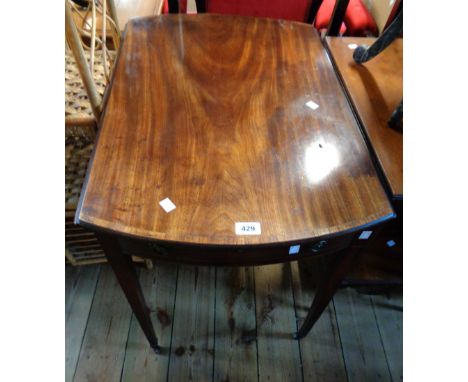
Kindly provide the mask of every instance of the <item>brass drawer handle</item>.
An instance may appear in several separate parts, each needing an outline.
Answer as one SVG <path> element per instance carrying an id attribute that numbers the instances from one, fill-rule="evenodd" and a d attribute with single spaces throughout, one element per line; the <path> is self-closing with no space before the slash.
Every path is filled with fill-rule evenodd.
<path id="1" fill-rule="evenodd" d="M 325 240 L 320 240 L 320 241 L 310 246 L 310 250 L 315 253 L 317 253 L 323 250 L 328 244 L 329 243 Z"/>

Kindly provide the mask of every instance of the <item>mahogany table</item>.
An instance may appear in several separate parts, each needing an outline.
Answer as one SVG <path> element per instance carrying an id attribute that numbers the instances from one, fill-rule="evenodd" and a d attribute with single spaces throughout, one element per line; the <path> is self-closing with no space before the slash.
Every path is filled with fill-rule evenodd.
<path id="1" fill-rule="evenodd" d="M 91 159 L 75 222 L 96 231 L 122 288 L 152 347 L 158 351 L 158 344 L 140 286 L 129 255 L 187 263 L 214 265 L 242 265 L 284 262 L 311 256 L 335 254 L 336 262 L 324 277 L 305 322 L 296 336 L 304 336 L 326 307 L 356 251 L 378 224 L 395 216 L 379 179 L 355 119 L 318 34 L 310 25 L 269 19 L 208 15 L 170 15 L 130 20 L 115 69 L 94 152 Z"/>
<path id="2" fill-rule="evenodd" d="M 401 263 L 403 251 L 403 132 L 390 128 L 387 124 L 391 114 L 400 102 L 403 96 L 403 39 L 399 38 L 392 42 L 386 49 L 370 60 L 360 65 L 355 63 L 353 59 L 353 48 L 357 45 L 365 45 L 370 46 L 377 39 L 373 38 L 360 38 L 350 37 L 346 38 L 326 37 L 326 46 L 331 56 L 336 69 L 358 118 L 359 123 L 367 140 L 373 158 L 382 176 L 383 183 L 398 217 L 383 227 L 369 249 L 376 254 L 396 259 Z"/>

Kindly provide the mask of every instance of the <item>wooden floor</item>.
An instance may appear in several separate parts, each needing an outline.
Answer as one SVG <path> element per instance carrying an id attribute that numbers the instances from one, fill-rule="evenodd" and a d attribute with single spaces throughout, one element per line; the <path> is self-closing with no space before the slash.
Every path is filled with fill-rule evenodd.
<path id="1" fill-rule="evenodd" d="M 317 263 L 309 262 L 256 267 L 218 268 L 183 266 L 162 263 L 155 264 L 154 270 L 139 269 L 139 275 L 163 351 L 159 356 L 152 352 L 108 264 L 84 267 L 66 267 L 66 381 L 337 381 L 402 381 L 402 295 L 399 291 L 389 296 L 361 294 L 350 288 L 340 289 L 327 309 L 309 335 L 301 341 L 292 340 L 291 334 L 297 330 L 296 317 L 303 319 L 314 294 L 313 280 Z"/>

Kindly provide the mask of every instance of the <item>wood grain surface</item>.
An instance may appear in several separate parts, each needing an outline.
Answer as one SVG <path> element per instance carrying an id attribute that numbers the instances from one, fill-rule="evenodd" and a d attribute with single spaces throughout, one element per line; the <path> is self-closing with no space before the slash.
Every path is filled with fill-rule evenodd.
<path id="1" fill-rule="evenodd" d="M 349 44 L 366 45 L 370 46 L 376 38 L 358 38 L 354 37 L 344 38 L 327 37 L 326 41 L 336 66 L 368 137 L 394 198 L 399 198 L 403 197 L 403 133 L 387 127 L 388 119 L 403 97 L 403 39 L 397 39 L 389 47 L 376 57 L 361 65 L 356 64 L 352 58 L 353 50 L 348 47 Z"/>
<path id="2" fill-rule="evenodd" d="M 89 227 L 142 238 L 180 243 L 225 245 L 264 244 L 302 240 L 336 234 L 389 218 L 393 214 L 349 105 L 316 31 L 306 24 L 267 19 L 203 14 L 199 15 L 171 15 L 131 20 L 128 24 L 99 135 L 76 220 Z M 235 235 L 235 222 L 260 222 L 262 235 Z M 177 208 L 168 214 L 160 207 L 159 201 L 169 197 Z M 320 106 L 314 110 L 305 105 L 310 100 Z"/>

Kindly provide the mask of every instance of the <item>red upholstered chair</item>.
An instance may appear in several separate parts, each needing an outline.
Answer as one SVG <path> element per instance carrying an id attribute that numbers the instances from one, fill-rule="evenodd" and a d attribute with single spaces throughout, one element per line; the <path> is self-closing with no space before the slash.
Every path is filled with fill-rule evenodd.
<path id="1" fill-rule="evenodd" d="M 237 15 L 264 17 L 312 23 L 322 0 L 227 0 L 196 0 L 197 12 L 202 13 L 207 12 L 211 13 Z M 187 0 L 164 0 L 163 13 L 186 13 L 187 7 Z"/>
<path id="2" fill-rule="evenodd" d="M 314 25 L 317 30 L 322 31 L 326 31 L 330 23 L 335 5 L 335 0 L 324 0 L 318 10 L 315 20 Z M 340 35 L 344 35 L 346 32 L 346 27 L 344 22 L 342 22 L 340 28 Z"/>
<path id="3" fill-rule="evenodd" d="M 347 28 L 346 35 L 353 36 L 363 36 L 371 35 L 378 36 L 378 29 L 375 21 L 369 11 L 363 3 L 362 0 L 350 0 L 348 7 L 344 16 L 344 22 Z"/>
<path id="4" fill-rule="evenodd" d="M 319 30 L 324 30 L 328 28 L 335 6 L 336 0 L 220 0 L 196 0 L 197 12 L 202 13 L 207 12 L 211 13 L 266 17 L 312 23 L 315 20 L 314 26 Z M 376 35 L 378 33 L 376 24 L 370 13 L 362 2 L 362 0 L 347 0 L 344 13 L 341 17 L 340 34 L 356 36 L 363 36 L 371 34 Z M 187 0 L 164 0 L 163 7 L 163 13 L 187 13 Z"/>
<path id="5" fill-rule="evenodd" d="M 361 0 L 324 0 L 322 7 L 327 3 L 328 6 L 327 11 L 329 12 L 329 3 L 333 3 L 334 7 L 330 17 L 330 21 L 328 26 L 327 35 L 332 36 L 337 36 L 341 30 L 343 21 L 347 29 L 346 30 L 345 35 L 350 36 L 362 37 L 371 35 L 376 36 L 378 35 L 378 28 L 372 16 Z M 317 15 L 317 20 L 319 17 L 321 8 Z"/>
<path id="6" fill-rule="evenodd" d="M 242 15 L 249 16 L 266 17 L 278 19 L 290 20 L 304 22 L 308 22 L 310 7 L 312 0 L 291 0 L 287 1 L 283 0 L 196 0 L 198 12 L 206 11 L 210 13 Z"/>

